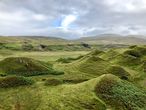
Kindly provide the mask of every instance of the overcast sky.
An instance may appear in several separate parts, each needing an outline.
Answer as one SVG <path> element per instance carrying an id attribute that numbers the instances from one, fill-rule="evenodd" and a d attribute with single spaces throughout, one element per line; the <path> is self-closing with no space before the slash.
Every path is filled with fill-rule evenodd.
<path id="1" fill-rule="evenodd" d="M 66 38 L 74 38 L 88 36 L 95 36 L 93 35 L 112 33 L 125 35 L 132 34 L 137 34 L 146 35 L 146 0 L 0 0 L 0 35 L 35 35 L 54 36 Z"/>

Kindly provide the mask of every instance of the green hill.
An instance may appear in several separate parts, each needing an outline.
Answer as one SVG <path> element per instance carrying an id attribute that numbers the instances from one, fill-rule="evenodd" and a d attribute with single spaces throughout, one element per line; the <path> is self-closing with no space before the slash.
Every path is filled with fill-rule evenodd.
<path id="1" fill-rule="evenodd" d="M 143 90 L 139 88 L 138 88 L 131 83 L 130 83 L 126 81 L 121 80 L 117 77 L 109 74 L 110 75 L 103 75 L 100 79 L 96 86 L 95 91 L 98 97 L 103 100 L 106 104 L 112 106 L 110 107 L 116 110 L 145 110 L 146 108 L 146 92 Z"/>
<path id="2" fill-rule="evenodd" d="M 44 74 L 60 74 L 61 72 L 60 73 L 52 69 L 52 67 L 43 62 L 35 60 L 30 58 L 22 57 L 10 57 L 5 59 L 1 61 L 0 62 L 0 72 L 3 74 L 13 74 L 25 76 L 43 75 Z"/>
<path id="3" fill-rule="evenodd" d="M 135 45 L 145 45 L 146 43 L 146 41 L 145 36 L 135 35 L 136 36 L 132 35 L 125 36 L 114 34 L 102 34 L 100 35 L 95 36 L 83 37 L 81 38 L 76 40 L 76 42 L 83 42 L 91 44 L 120 44 Z"/>

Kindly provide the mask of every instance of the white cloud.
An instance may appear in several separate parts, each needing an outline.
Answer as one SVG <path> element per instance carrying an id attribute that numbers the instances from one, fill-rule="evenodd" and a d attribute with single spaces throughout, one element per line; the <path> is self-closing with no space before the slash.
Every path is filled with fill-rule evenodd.
<path id="1" fill-rule="evenodd" d="M 65 16 L 65 17 L 62 22 L 61 25 L 62 28 L 68 28 L 70 24 L 74 22 L 77 18 L 77 16 L 75 15 L 69 15 Z"/>
<path id="2" fill-rule="evenodd" d="M 146 10 L 146 1 L 144 0 L 104 0 L 104 4 L 110 7 L 111 9 L 112 10 L 116 12 L 120 12 L 129 13 L 130 12 L 135 13 L 139 12 L 143 10 Z"/>
<path id="3" fill-rule="evenodd" d="M 20 12 L 12 12 L 14 13 L 4 12 L 0 11 L 0 20 L 2 20 L 6 22 L 9 21 L 17 21 L 18 22 L 26 20 L 26 16 L 22 16 L 24 15 Z"/>
<path id="4" fill-rule="evenodd" d="M 40 14 L 37 14 L 33 15 L 33 17 L 35 20 L 42 21 L 47 19 L 47 16 Z"/>

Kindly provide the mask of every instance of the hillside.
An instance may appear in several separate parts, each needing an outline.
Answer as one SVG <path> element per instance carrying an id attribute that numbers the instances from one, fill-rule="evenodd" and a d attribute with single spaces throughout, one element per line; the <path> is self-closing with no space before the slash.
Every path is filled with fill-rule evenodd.
<path id="1" fill-rule="evenodd" d="M 114 50 L 114 49 L 106 51 L 103 51 L 95 50 L 85 55 L 79 59 L 76 60 L 69 63 L 56 63 L 54 66 L 54 68 L 60 70 L 65 71 L 66 75 L 74 75 L 79 78 L 79 77 L 84 79 L 85 76 L 85 78 L 90 77 L 97 77 L 103 74 L 107 74 L 110 73 L 119 77 L 122 79 L 130 80 L 134 80 L 137 78 L 143 77 L 145 73 L 145 63 L 146 47 L 142 46 L 137 46 L 133 47 L 130 47 L 122 51 L 117 49 Z"/>
<path id="2" fill-rule="evenodd" d="M 17 44 L 25 43 L 38 44 L 47 44 L 51 45 L 60 44 L 64 44 L 67 40 L 60 38 L 54 37 L 50 37 L 36 36 L 0 36 L 0 43 L 8 43 L 12 44 L 10 43 Z"/>
<path id="3" fill-rule="evenodd" d="M 141 35 L 139 38 L 138 34 L 136 37 L 136 35 L 132 35 L 124 36 L 113 34 L 105 34 L 101 35 L 88 37 L 83 37 L 75 41 L 78 42 L 85 42 L 91 44 L 126 44 L 126 45 L 130 44 L 135 45 L 137 44 L 142 45 L 146 44 L 146 38 L 145 40 L 143 36 L 143 39 Z"/>
<path id="4" fill-rule="evenodd" d="M 10 57 L 5 59 L 1 61 L 0 62 L 0 76 L 1 74 L 4 75 L 12 75 L 33 76 L 37 75 L 52 74 L 60 74 L 60 73 L 54 70 L 53 70 L 51 66 L 46 64 L 46 63 L 39 61 L 29 58 L 23 57 Z"/>

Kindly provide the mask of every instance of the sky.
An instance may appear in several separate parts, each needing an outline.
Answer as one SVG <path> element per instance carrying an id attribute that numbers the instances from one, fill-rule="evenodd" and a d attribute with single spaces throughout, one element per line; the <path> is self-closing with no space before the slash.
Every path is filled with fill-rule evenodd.
<path id="1" fill-rule="evenodd" d="M 101 34 L 112 34 L 131 35 L 135 35 L 139 34 L 142 35 L 146 35 L 146 0 L 0 0 L 0 35 L 11 36 L 26 36 L 24 35 L 30 36 L 34 35 L 41 36 L 54 36 L 69 39 L 80 38 L 78 37 L 95 36 Z"/>

